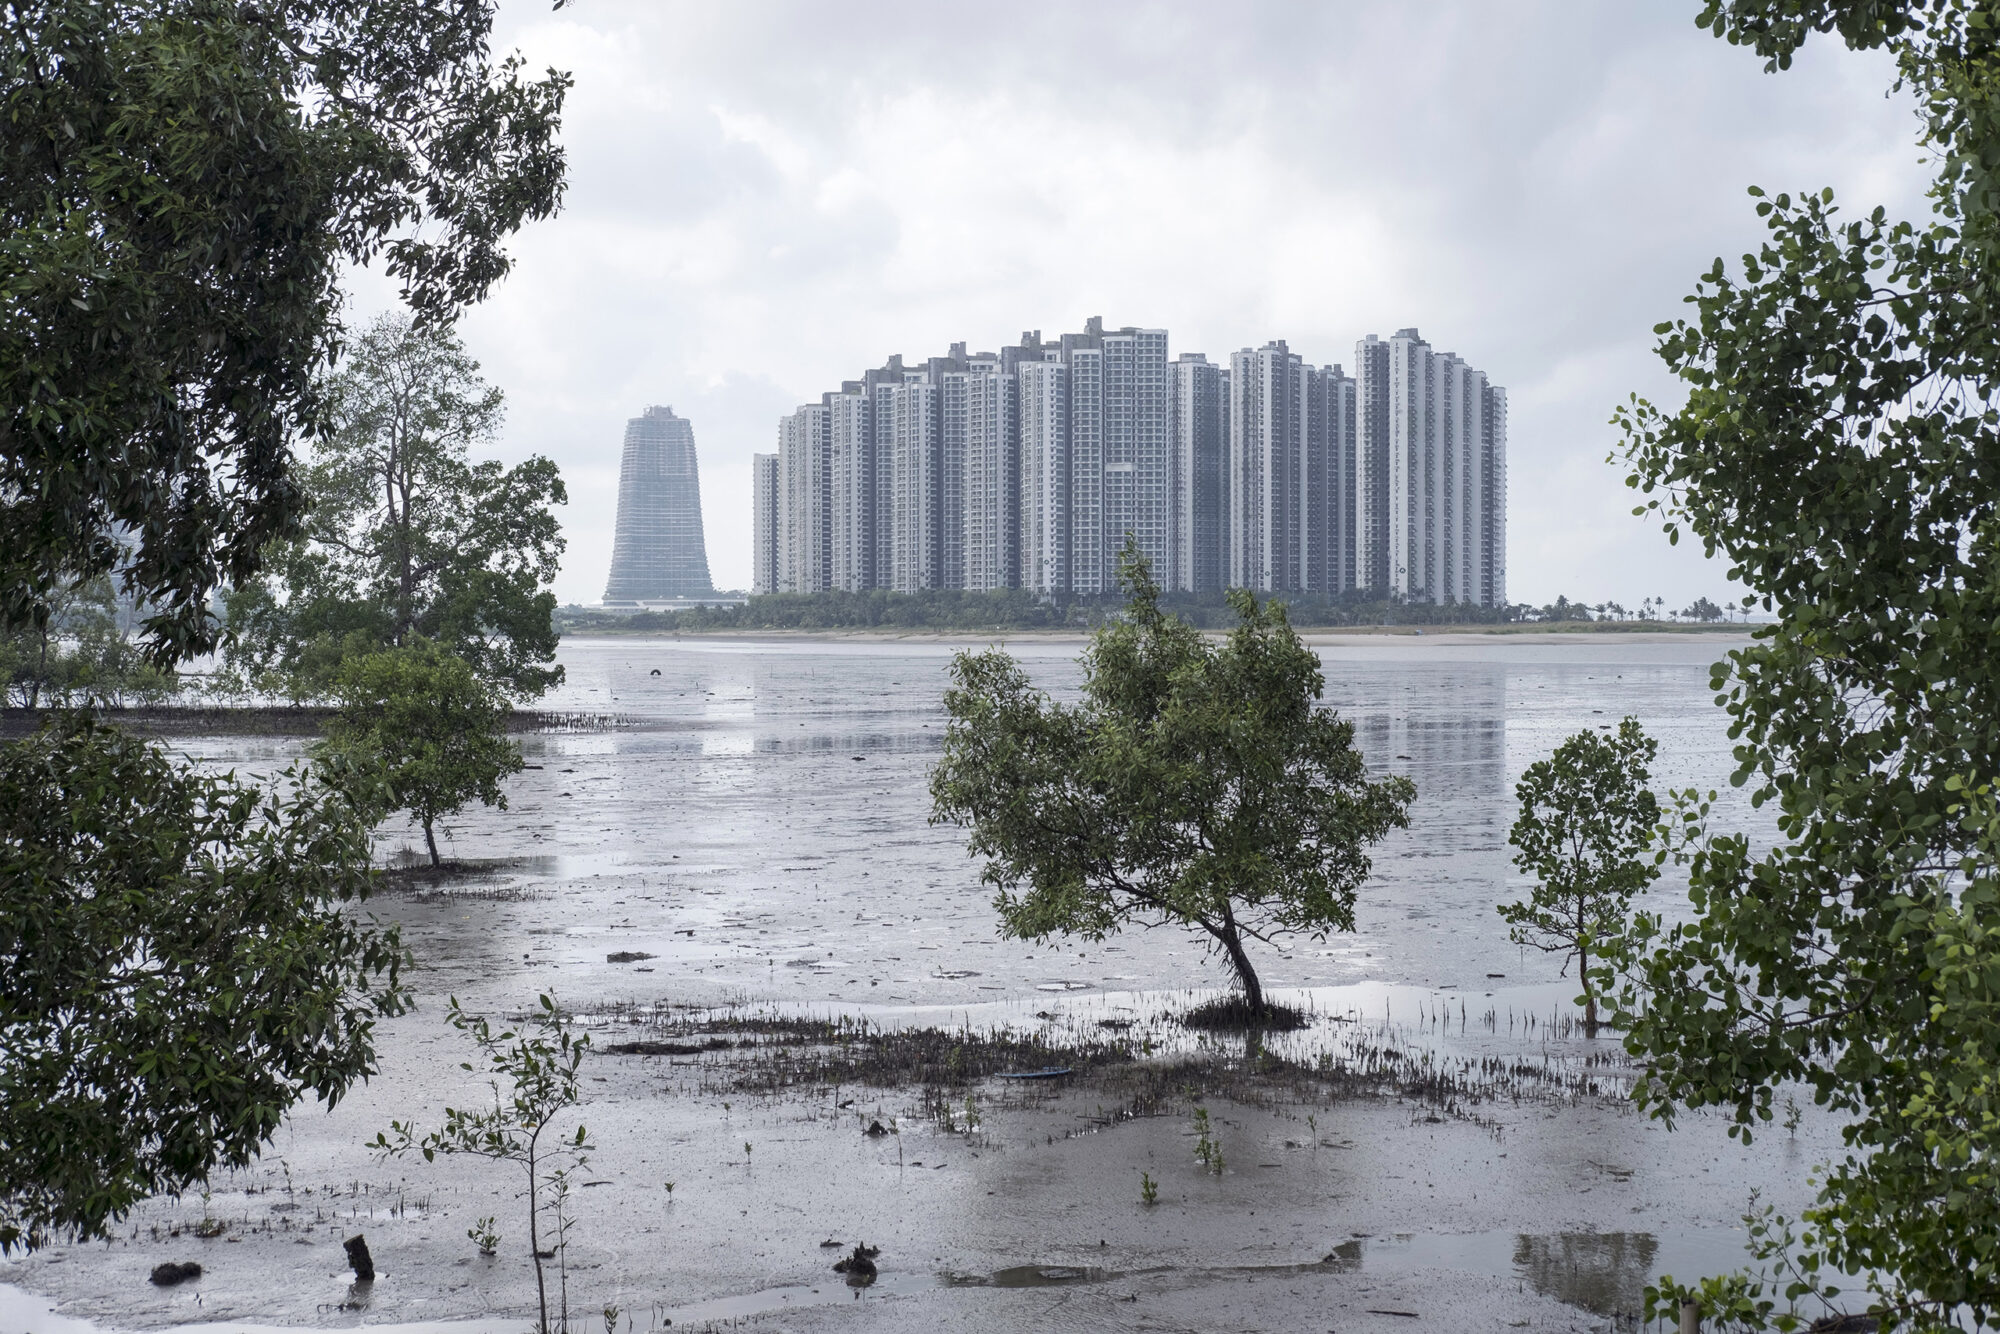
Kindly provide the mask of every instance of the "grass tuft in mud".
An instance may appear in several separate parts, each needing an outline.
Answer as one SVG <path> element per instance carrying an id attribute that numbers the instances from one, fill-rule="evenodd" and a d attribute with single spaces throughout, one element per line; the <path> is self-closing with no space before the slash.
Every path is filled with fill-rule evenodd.
<path id="1" fill-rule="evenodd" d="M 1252 1006 L 1242 995 L 1228 995 L 1196 1006 L 1178 1016 L 1179 1022 L 1191 1029 L 1207 1031 L 1246 1032 L 1288 1032 L 1310 1027 L 1313 1018 L 1302 1010 L 1274 1003 Z"/>
<path id="2" fill-rule="evenodd" d="M 770 1095 L 797 1089 L 854 1085 L 887 1088 L 915 1086 L 960 1087 L 992 1077 L 1064 1069 L 1080 1075 L 1134 1060 L 1134 1045 L 1125 1039 L 1068 1041 L 1040 1032 L 928 1028 L 888 1029 L 845 1018 L 813 1019 L 750 1015 L 727 1015 L 655 1025 L 656 1035 L 606 1046 L 611 1054 L 688 1055 L 734 1047 L 730 1057 L 713 1068 L 711 1081 L 725 1091 Z"/>

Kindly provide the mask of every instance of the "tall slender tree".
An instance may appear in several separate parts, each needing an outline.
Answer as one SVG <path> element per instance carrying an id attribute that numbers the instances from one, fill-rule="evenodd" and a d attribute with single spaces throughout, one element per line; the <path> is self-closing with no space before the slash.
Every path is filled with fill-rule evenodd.
<path id="1" fill-rule="evenodd" d="M 567 499 L 556 465 L 537 455 L 509 468 L 492 459 L 474 461 L 471 450 L 493 440 L 503 419 L 503 400 L 450 329 L 390 315 L 376 320 L 358 340 L 329 394 L 332 432 L 320 441 L 302 482 L 314 505 L 303 538 L 279 552 L 271 580 L 242 589 L 231 601 L 232 662 L 300 697 L 334 694 L 345 658 L 425 640 L 466 661 L 482 680 L 519 698 L 533 698 L 561 679 L 550 589 L 565 544 L 553 508 Z"/>

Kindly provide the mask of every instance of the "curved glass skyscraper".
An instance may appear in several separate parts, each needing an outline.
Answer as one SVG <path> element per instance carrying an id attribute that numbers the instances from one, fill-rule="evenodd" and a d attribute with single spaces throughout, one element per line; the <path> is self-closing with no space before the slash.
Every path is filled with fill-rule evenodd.
<path id="1" fill-rule="evenodd" d="M 690 421 L 676 416 L 671 407 L 652 406 L 640 417 L 628 421 L 624 443 L 612 565 L 604 600 L 608 604 L 698 596 L 714 592 L 706 556 L 696 449 Z"/>

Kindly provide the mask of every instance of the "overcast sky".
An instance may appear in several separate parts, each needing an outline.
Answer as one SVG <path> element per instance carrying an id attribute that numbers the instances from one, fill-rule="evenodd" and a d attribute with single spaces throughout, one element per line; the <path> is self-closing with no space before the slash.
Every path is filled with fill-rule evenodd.
<path id="1" fill-rule="evenodd" d="M 586 0 L 552 14 L 544 0 L 505 0 L 498 44 L 575 73 L 563 131 L 572 169 L 565 212 L 516 238 L 517 270 L 463 325 L 464 336 L 510 404 L 501 455 L 554 457 L 570 485 L 562 601 L 597 602 L 605 589 L 624 420 L 659 402 L 692 419 L 700 452 L 709 559 L 718 588 L 749 586 L 750 454 L 773 449 L 778 417 L 896 351 L 922 358 L 959 339 L 992 350 L 1028 329 L 1077 330 L 1087 317 L 1170 330 L 1172 349 L 1210 355 L 1282 337 L 1312 361 L 1351 364 L 1355 339 L 1411 325 L 1510 390 L 1510 598 L 1520 601 L 1719 597 L 1723 574 L 1634 517 L 1605 419 L 1629 391 L 1674 398 L 1651 352 L 1653 324 L 1675 316 L 1699 271 L 1754 244 L 1760 232 L 1744 187 L 1835 188 L 1853 211 L 1922 212 L 1923 179 L 1909 99 L 1887 96 L 1891 66 L 1822 41 L 1783 74 L 1693 28 L 1696 1 L 1389 3 L 896 5 Z M 380 304 L 384 289 L 364 276 L 355 283 L 359 310 Z"/>

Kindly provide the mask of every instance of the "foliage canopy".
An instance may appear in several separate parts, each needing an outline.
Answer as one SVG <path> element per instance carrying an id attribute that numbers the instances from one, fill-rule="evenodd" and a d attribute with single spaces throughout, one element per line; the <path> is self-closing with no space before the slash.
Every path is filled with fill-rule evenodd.
<path id="1" fill-rule="evenodd" d="M 532 698 L 561 680 L 550 590 L 565 545 L 552 507 L 566 502 L 566 492 L 554 462 L 538 455 L 507 469 L 496 460 L 472 461 L 469 449 L 494 437 L 502 421 L 502 394 L 479 377 L 478 367 L 451 330 L 385 315 L 366 330 L 330 387 L 330 433 L 321 439 L 302 480 L 313 507 L 302 538 L 275 554 L 272 579 L 241 588 L 230 600 L 230 661 L 263 684 L 304 699 L 336 691 L 344 660 L 424 639 L 465 660 L 482 680 L 517 697 Z"/>
<path id="2" fill-rule="evenodd" d="M 367 828 L 346 791 L 293 770 L 270 792 L 181 767 L 158 747 L 72 716 L 0 749 L 0 976 L 0 1249 L 41 1244 L 57 1231 L 95 1237 L 139 1199 L 202 1182 L 216 1166 L 239 1167 L 253 1160 L 292 1104 L 309 1093 L 331 1105 L 374 1068 L 374 1018 L 402 1009 L 402 950 L 394 928 L 380 929 L 349 911 L 371 887 Z"/>
<path id="3" fill-rule="evenodd" d="M 480 0 L 294 0 L 267 6 L 227 0 L 7 0 L 0 49 L 0 456 L 0 619 L 13 625 L 42 619 L 49 591 L 115 572 L 149 607 L 150 651 L 162 664 L 214 646 L 211 591 L 252 576 L 268 543 L 293 533 L 302 513 L 291 448 L 319 429 L 324 410 L 317 385 L 338 347 L 341 267 L 381 258 L 421 318 L 444 321 L 506 273 L 505 237 L 559 207 L 566 163 L 555 139 L 568 76 L 524 80 L 518 59 L 490 60 L 491 5 Z"/>
<path id="4" fill-rule="evenodd" d="M 1220 645 L 1159 607 L 1159 591 L 1143 559 L 1128 544 L 1119 573 L 1129 597 L 1126 618 L 1097 631 L 1085 655 L 1083 698 L 1074 707 L 1057 703 L 1035 688 L 1018 662 L 1000 650 L 958 655 L 945 701 L 950 720 L 942 756 L 932 775 L 933 821 L 966 825 L 1007 935 L 1037 940 L 1064 933 L 1099 940 L 1128 923 L 1181 925 L 1199 930 L 1228 958 L 1253 1013 L 1267 1006 L 1245 943 L 1289 932 L 1352 930 L 1355 893 L 1371 869 L 1365 848 L 1406 822 L 1414 787 L 1406 777 L 1369 781 L 1349 723 L 1316 704 L 1324 687 L 1319 661 L 1290 628 L 1282 605 L 1239 590 L 1231 596 L 1239 622 Z"/>
<path id="5" fill-rule="evenodd" d="M 176 676 L 147 662 L 126 632 L 110 578 L 101 576 L 79 587 L 55 589 L 45 601 L 48 613 L 44 621 L 0 633 L 0 672 L 9 702 L 21 708 L 121 706 L 132 702 L 153 703 L 174 691 Z"/>
<path id="6" fill-rule="evenodd" d="M 1658 745 L 1628 716 L 1609 737 L 1590 729 L 1571 736 L 1546 759 L 1530 764 L 1516 788 L 1521 811 L 1510 833 L 1516 867 L 1537 880 L 1529 899 L 1499 907 L 1514 942 L 1550 952 L 1576 959 L 1584 990 L 1586 1031 L 1594 1033 L 1598 1020 L 1598 990 L 1590 969 L 1593 944 L 1622 934 L 1630 901 L 1659 875 L 1649 844 L 1660 815 L 1658 802 L 1646 785 Z"/>
<path id="7" fill-rule="evenodd" d="M 422 827 L 433 866 L 441 863 L 433 825 L 473 800 L 506 809 L 500 781 L 524 768 L 519 747 L 505 736 L 508 705 L 476 677 L 466 663 L 421 639 L 408 647 L 351 658 L 342 667 L 337 686 L 340 708 L 327 725 L 320 753 L 381 777 L 385 808 L 409 811 Z"/>
<path id="8" fill-rule="evenodd" d="M 1649 1066 L 1638 1096 L 1655 1112 L 1720 1105 L 1743 1135 L 1770 1119 L 1773 1089 L 1796 1080 L 1843 1119 L 1848 1152 L 1827 1170 L 1800 1241 L 1813 1267 L 1876 1275 L 1885 1313 L 1918 1329 L 2000 1319 L 2000 1114 L 2000 807 L 2000 640 L 2000 251 L 1994 204 L 2000 203 L 2000 33 L 1992 6 L 1972 0 L 1710 0 L 1700 21 L 1781 68 L 1813 32 L 1837 32 L 1853 48 L 1887 47 L 1921 100 L 1938 172 L 1927 222 L 1840 216 L 1831 192 L 1755 194 L 1769 234 L 1734 270 L 1718 260 L 1694 291 L 1688 316 L 1659 326 L 1659 352 L 1688 390 L 1685 405 L 1672 413 L 1636 399 L 1618 414 L 1631 480 L 1674 537 L 1694 535 L 1777 617 L 1713 674 L 1736 741 L 1736 781 L 1777 811 L 1775 847 L 1709 828 L 1706 806 L 1686 793 L 1681 811 L 1695 920 L 1674 925 L 1640 912 L 1626 950 L 1641 985 L 1620 1004 L 1630 1049 Z"/>

